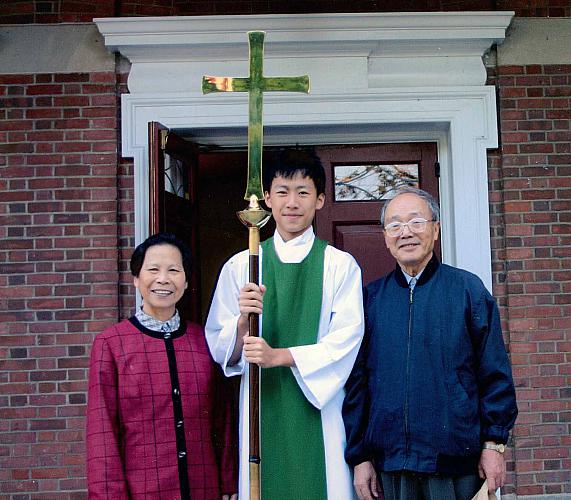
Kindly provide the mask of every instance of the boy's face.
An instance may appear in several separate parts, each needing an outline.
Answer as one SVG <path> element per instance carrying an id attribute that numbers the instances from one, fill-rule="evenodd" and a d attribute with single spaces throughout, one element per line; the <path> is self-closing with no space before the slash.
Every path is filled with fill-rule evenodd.
<path id="1" fill-rule="evenodd" d="M 265 203 L 271 210 L 276 223 L 278 232 L 284 240 L 288 241 L 302 234 L 312 223 L 316 211 L 323 207 L 325 197 L 323 193 L 318 195 L 314 181 L 308 177 L 303 177 L 301 173 L 297 173 L 291 178 L 286 178 L 279 176 L 274 178 L 269 191 L 265 193 Z"/>

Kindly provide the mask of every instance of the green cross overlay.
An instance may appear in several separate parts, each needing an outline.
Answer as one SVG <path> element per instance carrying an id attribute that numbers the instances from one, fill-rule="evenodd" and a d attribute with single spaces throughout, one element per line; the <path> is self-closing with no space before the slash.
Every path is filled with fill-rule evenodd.
<path id="1" fill-rule="evenodd" d="M 247 34 L 249 38 L 249 60 L 250 76 L 245 78 L 233 77 L 226 77 L 204 76 L 202 82 L 202 90 L 204 94 L 215 92 L 249 92 L 248 156 L 248 178 L 246 191 L 244 199 L 251 200 L 252 195 L 256 196 L 257 200 L 263 200 L 263 191 L 261 174 L 262 164 L 263 130 L 263 92 L 273 91 L 309 93 L 309 75 L 294 77 L 263 77 L 263 56 L 265 32 L 261 31 L 252 31 Z"/>

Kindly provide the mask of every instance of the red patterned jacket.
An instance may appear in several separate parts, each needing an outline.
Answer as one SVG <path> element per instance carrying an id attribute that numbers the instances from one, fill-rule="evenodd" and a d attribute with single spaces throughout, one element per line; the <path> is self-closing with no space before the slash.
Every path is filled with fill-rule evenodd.
<path id="1" fill-rule="evenodd" d="M 179 330 L 167 335 L 146 329 L 134 317 L 111 327 L 96 337 L 91 354 L 86 440 L 89 499 L 110 499 L 205 500 L 219 500 L 221 495 L 237 492 L 237 466 L 236 423 L 230 410 L 233 405 L 228 391 L 222 390 L 223 378 L 210 356 L 201 326 L 182 322 Z"/>

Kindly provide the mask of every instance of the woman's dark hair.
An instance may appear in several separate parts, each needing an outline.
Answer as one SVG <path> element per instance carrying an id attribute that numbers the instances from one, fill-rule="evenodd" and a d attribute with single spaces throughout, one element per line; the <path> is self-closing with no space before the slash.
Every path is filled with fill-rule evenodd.
<path id="1" fill-rule="evenodd" d="M 153 235 L 149 237 L 135 248 L 130 260 L 130 269 L 133 276 L 138 277 L 140 273 L 145 257 L 147 251 L 150 247 L 160 245 L 166 245 L 166 244 L 174 246 L 180 251 L 182 258 L 182 262 L 186 278 L 188 281 L 190 279 L 191 269 L 191 258 L 190 251 L 187 245 L 178 238 L 178 237 L 171 233 L 162 232 Z"/>
<path id="2" fill-rule="evenodd" d="M 289 148 L 276 150 L 271 152 L 267 162 L 267 167 L 264 166 L 263 173 L 263 181 L 264 191 L 270 191 L 271 186 L 273 179 L 279 176 L 290 179 L 300 172 L 303 177 L 308 177 L 312 179 L 315 185 L 317 191 L 317 195 L 323 194 L 325 190 L 325 172 L 320 160 L 316 154 L 314 148 L 306 147 L 301 148 Z"/>

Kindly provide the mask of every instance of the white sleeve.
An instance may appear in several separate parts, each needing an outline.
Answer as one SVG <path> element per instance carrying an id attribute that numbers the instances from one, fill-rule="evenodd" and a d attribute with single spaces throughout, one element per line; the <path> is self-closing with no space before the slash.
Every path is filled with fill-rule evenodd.
<path id="1" fill-rule="evenodd" d="M 205 326 L 206 339 L 212 356 L 216 362 L 220 364 L 226 376 L 242 375 L 244 368 L 245 362 L 243 355 L 238 363 L 229 366 L 228 362 L 233 352 L 236 340 L 237 324 L 240 314 L 238 300 L 239 292 L 242 286 L 247 282 L 248 262 L 248 255 L 241 252 L 228 260 L 224 265 L 218 279 Z"/>
<path id="2" fill-rule="evenodd" d="M 296 364 L 292 369 L 297 382 L 307 398 L 316 408 L 321 409 L 342 390 L 354 364 L 364 334 L 364 324 L 361 271 L 353 257 L 332 247 L 327 247 L 325 257 L 323 297 L 318 340 L 316 344 L 289 348 Z"/>

